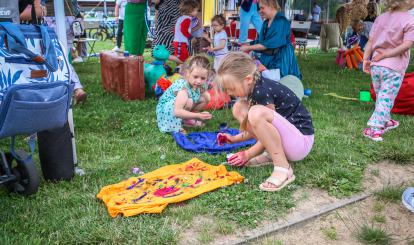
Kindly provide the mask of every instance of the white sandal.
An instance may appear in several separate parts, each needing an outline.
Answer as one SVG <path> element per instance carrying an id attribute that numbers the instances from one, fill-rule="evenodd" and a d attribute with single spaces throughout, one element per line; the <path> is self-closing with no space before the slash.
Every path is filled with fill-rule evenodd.
<path id="1" fill-rule="evenodd" d="M 270 155 L 267 151 L 264 151 L 263 153 L 249 160 L 245 166 L 248 167 L 259 167 L 269 165 L 273 165 L 273 161 Z M 266 159 L 264 162 L 260 162 L 256 159 L 260 157 L 264 157 Z"/>
<path id="2" fill-rule="evenodd" d="M 289 165 L 289 169 L 275 166 L 272 175 L 274 172 L 278 172 L 285 173 L 287 177 L 284 181 L 283 181 L 278 178 L 270 176 L 270 177 L 265 180 L 259 187 L 262 191 L 267 191 L 272 192 L 281 190 L 283 188 L 295 180 L 295 176 L 291 167 Z M 267 182 L 272 184 L 277 187 L 266 187 L 263 185 Z"/>

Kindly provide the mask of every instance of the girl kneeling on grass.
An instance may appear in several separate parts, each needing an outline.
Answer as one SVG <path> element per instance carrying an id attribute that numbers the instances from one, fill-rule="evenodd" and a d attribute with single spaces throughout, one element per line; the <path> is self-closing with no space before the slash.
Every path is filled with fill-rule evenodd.
<path id="1" fill-rule="evenodd" d="M 158 127 L 162 133 L 171 132 L 176 132 L 183 131 L 183 118 L 184 120 L 184 126 L 201 126 L 204 124 L 200 120 L 208 120 L 212 118 L 212 115 L 208 112 L 199 112 L 210 102 L 210 94 L 204 89 L 211 69 L 209 60 L 205 56 L 200 55 L 192 57 L 189 61 L 185 71 L 184 79 L 181 79 L 173 83 L 163 94 L 160 98 L 156 110 Z"/>
<path id="2" fill-rule="evenodd" d="M 288 161 L 298 161 L 303 159 L 310 153 L 314 140 L 314 131 L 310 114 L 295 94 L 287 87 L 277 82 L 261 77 L 252 58 L 243 52 L 234 52 L 225 56 L 222 61 L 217 73 L 217 83 L 227 94 L 237 97 L 247 97 L 247 101 L 238 101 L 233 108 L 233 114 L 241 123 L 242 134 L 234 136 L 227 134 L 219 134 L 220 141 L 228 143 L 240 142 L 252 138 L 257 138 L 257 143 L 248 150 L 236 153 L 228 160 L 229 164 L 235 166 L 255 166 L 264 165 L 263 159 L 263 155 L 259 156 L 265 149 L 270 155 L 271 159 L 274 169 L 270 177 L 260 185 L 260 189 L 266 191 L 278 191 L 295 179 L 292 169 Z"/>

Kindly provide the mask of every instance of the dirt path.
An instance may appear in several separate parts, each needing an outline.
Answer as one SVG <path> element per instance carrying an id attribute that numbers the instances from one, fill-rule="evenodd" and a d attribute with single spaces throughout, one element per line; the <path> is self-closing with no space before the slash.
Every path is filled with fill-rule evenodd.
<path id="1" fill-rule="evenodd" d="M 401 203 L 382 203 L 371 197 L 360 202 L 336 210 L 313 220 L 277 232 L 259 240 L 255 240 L 252 244 L 358 244 L 355 234 L 360 228 L 364 224 L 381 228 L 393 235 L 394 242 L 400 244 L 406 244 L 414 238 L 414 215 L 404 208 Z M 207 234 L 211 239 L 203 239 L 202 236 L 206 236 L 202 230 L 192 230 L 182 236 L 181 244 L 237 244 L 246 239 L 255 237 L 265 230 L 270 230 L 286 223 L 293 218 L 308 215 L 319 211 L 322 207 L 331 206 L 341 200 L 328 195 L 325 191 L 304 188 L 297 191 L 294 195 L 297 205 L 285 217 L 275 221 L 265 221 L 258 228 L 248 231 L 237 231 L 231 235 Z M 368 166 L 365 172 L 363 187 L 366 193 L 372 193 L 381 189 L 388 185 L 395 186 L 414 184 L 414 164 L 406 165 L 398 165 L 387 162 L 382 162 Z M 206 224 L 211 226 L 215 225 L 214 219 L 201 217 L 192 222 Z"/>
<path id="2" fill-rule="evenodd" d="M 410 212 L 399 202 L 395 203 L 389 202 L 378 201 L 373 196 L 365 200 L 337 210 L 314 220 L 290 229 L 283 230 L 271 236 L 264 238 L 255 244 L 360 244 L 356 238 L 356 234 L 364 224 L 370 227 L 376 227 L 385 230 L 388 234 L 392 234 L 393 243 L 398 244 L 414 244 L 414 215 Z M 363 185 L 366 192 L 375 192 L 381 190 L 385 185 L 396 186 L 414 184 L 414 165 L 398 165 L 387 162 L 382 162 L 377 164 L 371 165 L 366 169 L 364 181 Z M 298 209 L 303 210 L 310 209 L 303 206 L 309 203 L 313 203 L 313 200 L 308 200 L 299 204 Z M 323 202 L 329 198 L 323 197 L 321 199 L 316 198 L 315 202 Z M 319 190 L 313 190 L 313 195 L 318 194 Z"/>

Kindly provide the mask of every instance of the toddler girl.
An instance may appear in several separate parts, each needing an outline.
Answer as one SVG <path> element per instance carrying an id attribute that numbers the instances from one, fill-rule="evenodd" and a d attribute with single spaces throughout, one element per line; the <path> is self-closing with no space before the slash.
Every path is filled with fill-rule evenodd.
<path id="1" fill-rule="evenodd" d="M 410 54 L 410 49 L 414 40 L 414 17 L 407 12 L 414 7 L 414 1 L 410 0 L 387 0 L 387 5 L 388 11 L 377 17 L 373 25 L 365 49 L 364 56 L 363 71 L 371 75 L 373 85 L 377 98 L 374 112 L 366 125 L 370 126 L 363 131 L 364 136 L 375 141 L 383 141 L 382 135 L 387 131 L 398 127 L 399 123 L 391 118 L 390 112 L 393 107 L 395 99 L 400 89 L 405 72 L 409 62 Z"/>
<path id="2" fill-rule="evenodd" d="M 211 43 L 213 43 L 213 47 L 209 47 L 208 46 L 207 51 L 212 52 L 214 52 L 214 70 L 217 71 L 219 66 L 220 61 L 224 55 L 228 53 L 227 41 L 228 39 L 226 31 L 224 30 L 226 23 L 226 22 L 225 18 L 221 15 L 217 15 L 212 18 L 211 25 L 213 27 L 214 33 L 214 40 L 210 39 L 207 33 L 205 33 L 205 38 Z"/>
<path id="3" fill-rule="evenodd" d="M 249 55 L 242 52 L 231 52 L 224 57 L 217 72 L 217 83 L 227 94 L 237 97 L 248 97 L 247 101 L 238 102 L 234 105 L 233 114 L 241 123 L 242 132 L 238 135 L 218 134 L 219 143 L 231 143 L 243 141 L 253 137 L 257 139 L 257 143 L 248 150 L 239 152 L 228 159 L 228 163 L 235 166 L 255 166 L 264 165 L 264 161 L 269 160 L 274 165 L 274 169 L 270 177 L 260 185 L 260 189 L 266 191 L 278 191 L 295 179 L 292 169 L 288 161 L 299 161 L 306 157 L 311 150 L 314 140 L 314 131 L 310 114 L 295 94 L 290 89 L 278 82 L 264 78 L 259 74 L 255 63 Z M 265 150 L 270 154 L 270 159 L 262 156 L 257 156 Z"/>
<path id="4" fill-rule="evenodd" d="M 199 2 L 195 0 L 183 0 L 180 5 L 180 11 L 182 16 L 178 18 L 175 25 L 173 47 L 174 45 L 174 56 L 178 57 L 183 63 L 189 56 L 189 52 L 188 48 L 190 43 L 189 39 L 191 38 L 192 34 L 191 35 L 192 23 L 192 19 L 198 15 L 198 10 L 200 9 Z"/>
<path id="5" fill-rule="evenodd" d="M 195 56 L 190 59 L 186 68 L 184 78 L 173 83 L 163 94 L 160 98 L 156 110 L 158 126 L 161 132 L 176 132 L 183 131 L 183 119 L 186 119 L 189 125 L 187 126 L 201 126 L 203 123 L 197 120 L 208 120 L 212 118 L 212 115 L 208 112 L 199 112 L 209 103 L 210 99 L 209 93 L 204 89 L 210 70 L 210 61 L 204 56 L 198 55 L 200 56 Z"/>

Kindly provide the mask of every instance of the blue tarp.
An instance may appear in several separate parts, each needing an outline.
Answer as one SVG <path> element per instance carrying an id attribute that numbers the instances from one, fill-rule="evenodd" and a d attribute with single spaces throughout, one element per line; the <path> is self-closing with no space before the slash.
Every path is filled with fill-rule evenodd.
<path id="1" fill-rule="evenodd" d="M 221 130 L 216 132 L 198 132 L 190 133 L 187 135 L 178 132 L 176 133 L 172 133 L 173 137 L 179 146 L 188 151 L 198 152 L 196 153 L 205 152 L 211 154 L 216 154 L 226 152 L 230 152 L 237 149 L 255 144 L 257 140 L 253 139 L 247 141 L 231 144 L 225 144 L 221 146 L 217 144 L 216 138 L 218 133 L 228 133 L 232 135 L 237 135 L 239 132 L 239 130 L 230 128 L 230 129 Z"/>

